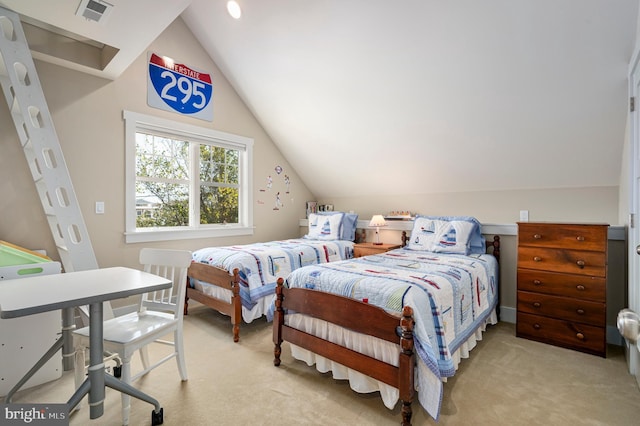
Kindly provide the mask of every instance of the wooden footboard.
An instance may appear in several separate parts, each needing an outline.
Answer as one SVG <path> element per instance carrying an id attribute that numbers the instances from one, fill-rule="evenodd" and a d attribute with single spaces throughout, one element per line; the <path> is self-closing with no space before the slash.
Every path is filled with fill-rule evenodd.
<path id="1" fill-rule="evenodd" d="M 274 365 L 280 366 L 281 345 L 284 340 L 337 362 L 345 366 L 399 389 L 399 395 L 402 402 L 402 425 L 411 425 L 412 410 L 411 405 L 415 396 L 414 383 L 415 358 L 413 336 L 413 310 L 409 307 L 404 307 L 402 317 L 395 316 L 375 306 L 342 296 L 301 288 L 290 289 L 283 286 L 283 280 L 279 278 L 276 290 L 276 309 L 273 323 Z M 399 362 L 397 367 L 393 365 L 362 354 L 286 325 L 284 320 L 287 310 L 321 319 L 356 332 L 376 337 L 399 345 L 398 350 Z"/>
<path id="2" fill-rule="evenodd" d="M 230 303 L 205 294 L 186 283 L 187 288 L 184 305 L 184 315 L 188 315 L 188 300 L 192 299 L 231 317 L 234 342 L 239 342 L 239 336 L 240 326 L 242 319 L 241 301 L 239 294 L 239 272 L 237 268 L 231 272 L 218 267 L 197 262 L 192 262 L 188 270 L 188 277 L 196 279 L 223 288 L 232 292 L 232 297 Z"/>

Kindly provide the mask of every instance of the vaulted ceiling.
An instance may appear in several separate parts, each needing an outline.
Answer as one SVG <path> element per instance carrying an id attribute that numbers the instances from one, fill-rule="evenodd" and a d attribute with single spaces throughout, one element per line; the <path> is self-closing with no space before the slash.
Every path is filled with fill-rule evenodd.
<path id="1" fill-rule="evenodd" d="M 80 0 L 0 0 L 1 6 L 94 41 L 110 59 L 106 66 L 89 66 L 64 59 L 48 59 L 109 78 L 116 78 L 176 17 L 181 16 L 311 191 L 319 198 L 462 191 L 599 186 L 616 186 L 619 182 L 628 105 L 627 73 L 635 42 L 639 0 L 451 0 L 315 0 L 239 0 L 244 15 L 236 21 L 226 13 L 226 0 L 107 0 L 114 6 L 108 20 L 99 26 L 75 15 Z"/>

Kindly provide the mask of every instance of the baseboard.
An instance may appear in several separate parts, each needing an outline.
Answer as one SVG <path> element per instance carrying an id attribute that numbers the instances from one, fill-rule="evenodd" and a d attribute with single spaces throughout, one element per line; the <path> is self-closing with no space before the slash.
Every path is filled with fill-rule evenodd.
<path id="1" fill-rule="evenodd" d="M 516 322 L 516 310 L 515 308 L 507 307 L 502 307 L 501 305 L 500 310 L 500 321 L 503 321 L 509 323 L 515 324 Z"/>

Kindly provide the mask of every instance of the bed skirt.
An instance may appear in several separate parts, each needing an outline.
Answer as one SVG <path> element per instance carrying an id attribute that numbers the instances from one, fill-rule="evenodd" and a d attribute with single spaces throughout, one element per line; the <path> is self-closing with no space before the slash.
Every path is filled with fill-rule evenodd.
<path id="1" fill-rule="evenodd" d="M 249 323 L 256 319 L 266 315 L 269 309 L 274 304 L 275 294 L 272 294 L 261 298 L 251 310 L 242 305 L 242 318 L 244 322 Z M 198 280 L 192 279 L 191 281 L 195 289 L 206 295 L 223 301 L 227 303 L 231 303 L 232 293 L 230 290 L 213 285 L 204 283 Z"/>
<path id="2" fill-rule="evenodd" d="M 398 365 L 398 346 L 371 336 L 364 335 L 350 331 L 332 324 L 300 314 L 290 314 L 285 317 L 287 325 L 304 331 L 308 333 L 396 366 Z M 312 352 L 291 344 L 291 351 L 293 358 L 305 362 L 310 366 L 315 365 L 317 370 L 322 373 L 332 372 L 333 379 L 344 380 L 349 380 L 350 388 L 357 392 L 364 393 L 379 392 L 385 406 L 390 409 L 394 408 L 399 398 L 399 390 L 395 388 Z M 447 379 L 440 379 L 433 375 L 426 365 L 418 360 L 415 372 L 416 376 L 414 381 L 420 404 L 434 419 L 438 420 L 441 403 L 443 382 Z M 469 357 L 470 352 L 482 338 L 482 333 L 486 330 L 486 326 L 498 323 L 495 308 L 487 318 L 451 356 L 456 370 L 461 360 Z"/>

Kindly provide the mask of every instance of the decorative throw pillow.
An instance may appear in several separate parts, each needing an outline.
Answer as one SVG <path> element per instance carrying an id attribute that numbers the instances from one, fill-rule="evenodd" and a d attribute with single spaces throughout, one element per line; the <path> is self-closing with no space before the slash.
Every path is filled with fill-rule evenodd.
<path id="1" fill-rule="evenodd" d="M 415 219 L 413 228 L 411 234 L 409 244 L 407 245 L 407 249 L 414 250 L 419 250 L 430 251 L 437 234 L 436 233 L 438 224 L 437 221 L 423 217 L 419 217 Z"/>
<path id="2" fill-rule="evenodd" d="M 309 223 L 309 231 L 306 238 L 321 240 L 335 240 L 339 239 L 340 227 L 343 215 L 335 215 L 323 216 L 314 214 L 310 214 L 308 219 Z"/>
<path id="3" fill-rule="evenodd" d="M 444 221 L 436 221 L 440 222 L 438 226 L 438 233 L 433 240 L 432 243 L 431 251 L 440 253 L 469 254 L 469 243 L 474 226 L 473 223 L 465 221 L 452 221 L 448 222 Z"/>
<path id="4" fill-rule="evenodd" d="M 441 253 L 464 254 L 474 253 L 478 250 L 480 245 L 484 246 L 484 238 L 480 233 L 480 227 L 479 223 L 476 219 L 469 217 L 458 217 L 436 216 L 432 217 L 424 216 L 419 216 L 415 219 L 410 241 L 406 249 L 428 251 Z M 472 243 L 478 246 L 476 248 Z"/>

